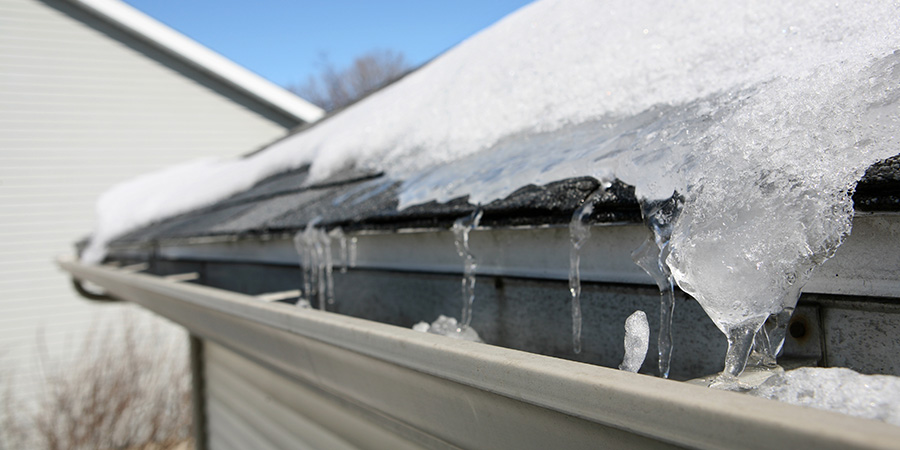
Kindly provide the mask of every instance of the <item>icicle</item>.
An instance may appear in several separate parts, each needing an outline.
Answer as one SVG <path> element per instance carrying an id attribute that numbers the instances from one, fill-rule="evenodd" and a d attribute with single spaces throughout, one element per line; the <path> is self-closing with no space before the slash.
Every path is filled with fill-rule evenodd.
<path id="1" fill-rule="evenodd" d="M 458 331 L 464 330 L 470 326 L 472 318 L 472 306 L 474 301 L 477 263 L 476 259 L 470 250 L 469 243 L 469 232 L 479 225 L 483 212 L 479 204 L 471 215 L 456 220 L 452 228 L 455 238 L 455 244 L 458 254 L 463 260 L 464 269 L 462 283 L 462 295 L 463 305 L 461 317 L 459 324 Z"/>
<path id="2" fill-rule="evenodd" d="M 334 304 L 333 281 L 333 266 L 331 252 L 331 236 L 317 226 L 321 219 L 317 217 L 308 223 L 305 229 L 294 236 L 294 243 L 301 260 L 301 267 L 303 274 L 303 297 L 310 303 L 314 297 L 319 303 L 319 309 L 325 310 L 325 304 Z"/>
<path id="3" fill-rule="evenodd" d="M 300 231 L 295 234 L 293 239 L 295 247 L 299 257 L 299 262 L 302 275 L 302 294 L 301 299 L 309 301 L 311 292 L 311 275 L 308 270 L 311 264 L 311 260 L 306 243 L 304 231 Z"/>
<path id="4" fill-rule="evenodd" d="M 356 236 L 349 238 L 348 257 L 348 264 L 350 268 L 356 267 L 357 263 L 357 256 L 358 240 Z"/>
<path id="5" fill-rule="evenodd" d="M 669 241 L 671 237 L 673 224 L 683 206 L 683 198 L 676 193 L 669 200 L 652 202 L 641 201 L 641 209 L 644 220 L 653 233 L 653 238 L 646 241 L 632 254 L 633 261 L 652 277 L 657 284 L 660 291 L 660 325 L 658 339 L 658 359 L 659 375 L 664 378 L 668 378 L 670 370 L 673 346 L 672 329 L 675 302 L 674 297 L 674 280 L 666 261 L 670 251 Z"/>
<path id="6" fill-rule="evenodd" d="M 649 344 L 649 326 L 646 314 L 642 310 L 637 310 L 626 319 L 625 326 L 625 336 L 624 340 L 625 354 L 623 361 L 618 368 L 621 370 L 635 372 L 639 371 L 645 359 Z"/>
<path id="7" fill-rule="evenodd" d="M 324 271 L 326 300 L 328 305 L 333 305 L 335 302 L 333 272 L 333 261 L 331 245 L 331 235 L 322 231 L 320 234 L 324 255 Z"/>
<path id="8" fill-rule="evenodd" d="M 582 316 L 580 299 L 581 291 L 580 266 L 580 250 L 591 234 L 589 226 L 586 222 L 594 210 L 594 204 L 599 193 L 604 192 L 598 188 L 586 198 L 580 207 L 575 210 L 569 225 L 570 237 L 572 244 L 570 253 L 569 288 L 571 296 L 572 327 L 573 349 L 574 353 L 579 354 L 581 350 Z"/>
<path id="9" fill-rule="evenodd" d="M 325 233 L 319 230 L 315 230 L 311 237 L 313 240 L 313 246 L 315 254 L 315 278 L 317 285 L 317 298 L 320 310 L 325 311 L 326 309 L 326 293 L 325 260 L 324 243 L 320 236 Z"/>
<path id="10" fill-rule="evenodd" d="M 346 274 L 349 260 L 348 255 L 348 240 L 341 227 L 336 227 L 328 233 L 332 239 L 338 240 L 340 246 L 339 257 L 340 272 Z"/>

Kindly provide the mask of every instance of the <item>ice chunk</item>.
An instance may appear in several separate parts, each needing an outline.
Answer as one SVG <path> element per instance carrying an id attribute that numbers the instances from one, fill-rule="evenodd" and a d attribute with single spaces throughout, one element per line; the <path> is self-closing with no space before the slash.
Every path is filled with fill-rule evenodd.
<path id="1" fill-rule="evenodd" d="M 775 375 L 758 387 L 750 391 L 750 395 L 777 400 L 797 405 L 838 412 L 853 416 L 882 421 L 900 426 L 900 377 L 881 375 L 864 375 L 845 368 L 801 368 Z"/>
<path id="2" fill-rule="evenodd" d="M 642 366 L 648 350 L 650 330 L 646 314 L 642 310 L 637 310 L 626 319 L 625 326 L 625 336 L 624 340 L 625 354 L 623 361 L 620 365 L 618 369 L 633 372 L 638 372 Z"/>
<path id="3" fill-rule="evenodd" d="M 417 331 L 441 335 L 456 339 L 465 340 L 476 342 L 483 342 L 475 329 L 470 326 L 462 328 L 460 326 L 455 318 L 441 315 L 431 324 L 422 321 L 414 325 L 413 329 Z"/>

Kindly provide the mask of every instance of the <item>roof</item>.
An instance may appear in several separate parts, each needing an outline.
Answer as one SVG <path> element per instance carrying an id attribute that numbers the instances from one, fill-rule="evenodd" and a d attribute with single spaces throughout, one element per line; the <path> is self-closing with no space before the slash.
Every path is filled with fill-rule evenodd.
<path id="1" fill-rule="evenodd" d="M 115 25 L 138 38 L 222 81 L 244 92 L 275 109 L 306 123 L 314 122 L 324 115 L 324 111 L 320 108 L 233 62 L 219 54 L 161 23 L 125 3 L 115 0 L 66 0 L 71 4 Z"/>

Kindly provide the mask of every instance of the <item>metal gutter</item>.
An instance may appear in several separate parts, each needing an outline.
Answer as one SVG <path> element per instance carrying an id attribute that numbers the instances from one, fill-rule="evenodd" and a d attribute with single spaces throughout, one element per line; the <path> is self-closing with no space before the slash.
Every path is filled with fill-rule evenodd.
<path id="1" fill-rule="evenodd" d="M 179 57 L 191 65 L 198 67 L 231 85 L 255 97 L 277 109 L 301 121 L 308 123 L 315 122 L 325 114 L 323 110 L 226 58 L 152 18 L 140 11 L 122 2 L 113 0 L 68 0 L 68 2 L 121 27 L 166 51 Z"/>
<path id="2" fill-rule="evenodd" d="M 76 278 L 97 284 L 115 296 L 132 301 L 184 325 L 195 334 L 290 377 L 388 418 L 410 432 L 420 432 L 460 447 L 486 447 L 495 445 L 499 436 L 504 445 L 536 448 L 550 439 L 560 447 L 676 445 L 697 448 L 895 448 L 900 439 L 900 427 L 647 376 L 476 343 L 461 341 L 320 311 L 299 309 L 287 304 L 266 303 L 247 295 L 107 267 L 86 265 L 71 259 L 61 259 L 58 264 Z"/>

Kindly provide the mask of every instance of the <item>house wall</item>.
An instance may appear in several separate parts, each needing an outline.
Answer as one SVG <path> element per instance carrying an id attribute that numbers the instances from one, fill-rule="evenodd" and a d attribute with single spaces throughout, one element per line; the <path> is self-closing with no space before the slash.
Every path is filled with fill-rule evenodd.
<path id="1" fill-rule="evenodd" d="M 333 396 L 280 375 L 221 346 L 206 340 L 203 345 L 203 353 L 205 389 L 202 398 L 206 405 L 206 434 L 209 449 L 274 449 L 297 448 L 323 449 L 388 448 L 421 448 L 369 421 L 360 410 Z"/>
<path id="2" fill-rule="evenodd" d="M 282 135 L 298 122 L 271 110 L 222 83 L 62 0 L 0 0 L 0 387 L 5 387 L 15 375 L 15 391 L 26 397 L 41 385 L 42 371 L 62 363 L 78 349 L 86 330 L 103 322 L 121 325 L 121 311 L 135 307 L 92 304 L 75 295 L 68 277 L 53 264 L 54 256 L 71 251 L 73 242 L 89 234 L 93 223 L 93 204 L 99 194 L 112 185 L 149 171 L 199 157 L 228 156 L 246 153 Z M 134 311 L 133 317 L 147 314 Z"/>

